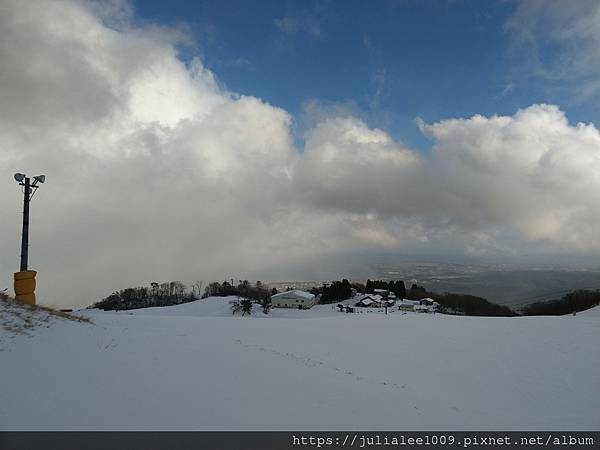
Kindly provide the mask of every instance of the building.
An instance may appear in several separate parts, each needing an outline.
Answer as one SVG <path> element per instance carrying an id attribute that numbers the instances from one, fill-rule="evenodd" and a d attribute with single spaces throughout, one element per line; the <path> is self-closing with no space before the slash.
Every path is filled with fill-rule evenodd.
<path id="1" fill-rule="evenodd" d="M 356 303 L 355 302 L 355 306 L 360 307 L 375 307 L 379 306 L 379 304 L 371 298 L 368 296 L 361 299 Z"/>
<path id="2" fill-rule="evenodd" d="M 271 301 L 272 307 L 303 309 L 311 308 L 316 302 L 315 295 L 305 291 L 297 290 L 293 290 L 271 295 Z"/>
<path id="3" fill-rule="evenodd" d="M 355 304 L 355 306 L 360 307 L 379 307 L 382 305 L 383 301 L 382 297 L 379 295 L 370 294 L 366 294 L 357 298 L 358 301 Z"/>
<path id="4" fill-rule="evenodd" d="M 375 294 L 366 294 L 357 298 L 358 301 L 355 304 L 355 306 L 360 307 L 390 307 L 395 304 L 395 300 L 388 298 L 387 300 L 379 295 Z"/>
<path id="5" fill-rule="evenodd" d="M 416 305 L 420 305 L 420 301 L 418 300 L 413 300 L 403 299 L 395 303 L 397 305 L 399 310 L 404 311 L 414 311 Z"/>
<path id="6" fill-rule="evenodd" d="M 379 295 L 385 298 L 389 294 L 389 290 L 385 289 L 373 289 L 373 293 L 377 295 Z"/>
<path id="7" fill-rule="evenodd" d="M 434 300 L 430 298 L 424 298 L 420 300 L 420 305 L 425 306 L 428 308 L 428 312 L 434 312 L 438 310 L 440 306 L 440 304 Z"/>

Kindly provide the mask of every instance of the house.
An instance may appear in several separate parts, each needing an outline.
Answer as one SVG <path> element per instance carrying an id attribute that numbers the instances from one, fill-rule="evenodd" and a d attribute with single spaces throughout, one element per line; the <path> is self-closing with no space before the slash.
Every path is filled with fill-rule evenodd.
<path id="1" fill-rule="evenodd" d="M 384 301 L 380 295 L 366 294 L 359 297 L 357 303 L 355 303 L 355 306 L 360 307 L 381 307 Z"/>
<path id="2" fill-rule="evenodd" d="M 415 306 L 420 305 L 420 301 L 416 300 L 413 300 L 403 299 L 396 302 L 396 306 L 397 305 L 399 310 L 404 311 L 413 311 L 415 310 Z"/>
<path id="3" fill-rule="evenodd" d="M 390 291 L 386 289 L 374 289 L 373 292 L 376 295 L 378 295 L 385 299 L 389 297 Z"/>
<path id="4" fill-rule="evenodd" d="M 414 306 L 414 311 L 417 312 L 431 313 L 436 312 L 439 306 L 440 306 L 439 303 L 430 298 L 424 298 L 419 301 L 419 304 Z"/>
<path id="5" fill-rule="evenodd" d="M 271 295 L 271 301 L 272 307 L 292 308 L 301 309 L 310 309 L 316 302 L 315 295 L 305 291 L 297 290 L 293 290 Z"/>
<path id="6" fill-rule="evenodd" d="M 363 298 L 355 304 L 355 306 L 360 307 L 375 307 L 378 305 L 377 304 L 374 300 L 369 297 L 365 297 L 367 298 Z"/>

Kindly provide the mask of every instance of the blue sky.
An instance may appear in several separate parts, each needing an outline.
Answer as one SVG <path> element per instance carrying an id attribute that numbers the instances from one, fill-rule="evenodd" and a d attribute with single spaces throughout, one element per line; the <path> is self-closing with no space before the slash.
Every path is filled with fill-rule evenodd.
<path id="1" fill-rule="evenodd" d="M 527 30 L 537 41 L 519 39 L 519 29 L 508 25 L 519 8 L 519 3 L 510 1 L 486 2 L 474 1 L 349 1 L 339 2 L 317 1 L 156 1 L 138 1 L 133 4 L 137 19 L 171 26 L 184 26 L 192 39 L 191 44 L 181 48 L 181 58 L 186 60 L 199 55 L 226 88 L 238 93 L 256 96 L 294 114 L 299 139 L 305 127 L 304 106 L 308 100 L 317 100 L 327 106 L 340 104 L 351 109 L 373 127 L 380 127 L 413 148 L 426 150 L 431 144 L 414 123 L 418 116 L 428 123 L 454 117 L 470 117 L 475 114 L 492 115 L 509 115 L 534 103 L 558 104 L 572 122 L 598 122 L 600 111 L 597 94 L 574 99 L 573 89 L 581 82 L 581 75 L 552 77 L 540 75 L 540 66 L 554 69 L 573 42 L 558 43 L 544 35 L 544 24 L 540 24 L 541 30 Z"/>

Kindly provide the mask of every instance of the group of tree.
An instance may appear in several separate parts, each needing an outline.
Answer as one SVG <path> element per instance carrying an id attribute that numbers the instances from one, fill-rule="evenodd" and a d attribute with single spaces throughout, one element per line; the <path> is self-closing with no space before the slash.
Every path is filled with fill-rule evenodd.
<path id="1" fill-rule="evenodd" d="M 600 290 L 591 291 L 589 290 L 576 290 L 565 295 L 561 299 L 543 302 L 537 302 L 527 306 L 522 309 L 522 314 L 527 316 L 536 315 L 565 315 L 586 310 L 600 304 Z"/>
<path id="2" fill-rule="evenodd" d="M 231 296 L 236 296 L 262 302 L 272 295 L 272 291 L 266 286 L 259 281 L 253 284 L 246 280 L 240 280 L 236 286 L 233 282 L 223 281 L 222 283 L 216 282 L 212 282 L 208 284 L 202 297 L 204 298 L 214 296 L 218 297 Z"/>
<path id="3" fill-rule="evenodd" d="M 334 281 L 329 284 L 324 284 L 322 287 L 311 290 L 311 293 L 316 295 L 320 294 L 321 295 L 319 303 L 326 304 L 342 301 L 349 298 L 353 295 L 352 286 L 346 278 L 341 281 Z"/>
<path id="4" fill-rule="evenodd" d="M 491 302 L 483 298 L 471 295 L 465 294 L 445 293 L 441 294 L 425 291 L 425 297 L 431 298 L 440 304 L 439 312 L 450 314 L 458 314 L 472 316 L 504 316 L 509 317 L 519 315 L 509 307 Z"/>
<path id="5" fill-rule="evenodd" d="M 96 308 L 104 310 L 123 310 L 172 305 L 185 303 L 196 299 L 195 290 L 187 291 L 185 285 L 179 281 L 171 281 L 163 283 L 152 282 L 149 287 L 147 286 L 127 288 L 113 293 L 107 297 L 91 305 L 90 308 Z"/>
<path id="6" fill-rule="evenodd" d="M 499 305 L 482 298 L 470 295 L 449 293 L 440 294 L 427 291 L 424 287 L 415 283 L 407 290 L 402 280 L 393 281 L 377 280 L 367 280 L 365 287 L 365 293 L 373 293 L 375 289 L 385 289 L 395 294 L 398 299 L 402 299 L 419 300 L 425 298 L 431 298 L 440 304 L 440 312 L 452 314 L 460 314 L 476 316 L 513 316 L 517 315 L 513 310 L 507 307 Z"/>
<path id="7" fill-rule="evenodd" d="M 320 299 L 319 303 L 326 304 L 337 302 L 350 298 L 353 294 L 352 290 L 359 292 L 373 294 L 375 289 L 384 289 L 394 293 L 397 298 L 410 298 L 419 299 L 425 297 L 426 292 L 424 288 L 415 285 L 407 292 L 404 282 L 401 280 L 394 281 L 394 280 L 387 281 L 383 280 L 367 280 L 366 284 L 351 282 L 345 278 L 340 281 L 334 281 L 329 284 L 323 284 L 322 286 L 311 288 L 309 291 L 315 295 L 320 295 Z"/>
<path id="8" fill-rule="evenodd" d="M 406 297 L 403 297 L 412 300 L 419 300 L 423 298 L 428 297 L 428 293 L 426 289 L 423 287 L 416 284 L 412 284 L 411 288 L 406 293 Z"/>
<path id="9" fill-rule="evenodd" d="M 370 294 L 374 293 L 374 289 L 384 289 L 394 293 L 396 297 L 401 299 L 406 297 L 406 288 L 403 280 L 398 280 L 396 281 L 392 280 L 388 281 L 382 280 L 372 280 L 368 279 L 366 283 L 364 291 L 365 293 Z"/>

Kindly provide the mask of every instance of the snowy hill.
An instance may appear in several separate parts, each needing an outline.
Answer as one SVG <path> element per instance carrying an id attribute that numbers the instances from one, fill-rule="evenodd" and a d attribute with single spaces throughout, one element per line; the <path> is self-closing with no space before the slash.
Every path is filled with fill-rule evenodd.
<path id="1" fill-rule="evenodd" d="M 597 306 L 584 311 L 577 313 L 577 316 L 592 317 L 596 317 L 600 318 L 600 306 Z"/>
<path id="2" fill-rule="evenodd" d="M 0 329 L 0 364 L 4 377 L 0 387 L 0 430 L 174 430 L 419 429 L 524 430 L 595 429 L 600 421 L 600 380 L 596 374 L 600 363 L 600 308 L 570 316 L 498 318 L 464 317 L 422 314 L 344 314 L 331 309 L 331 305 L 320 305 L 308 311 L 276 310 L 267 316 L 257 309 L 254 317 L 231 317 L 227 298 L 213 298 L 170 307 L 121 312 L 81 311 L 93 319 L 93 325 L 57 320 L 49 326 L 33 326 L 26 335 Z M 2 318 L 13 314 L 3 309 Z"/>

